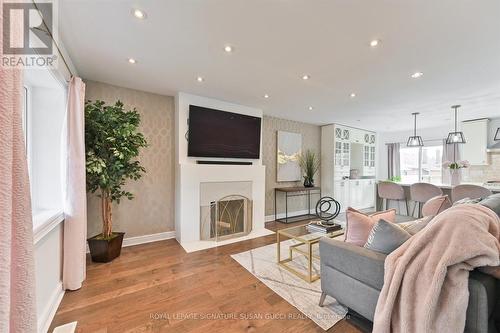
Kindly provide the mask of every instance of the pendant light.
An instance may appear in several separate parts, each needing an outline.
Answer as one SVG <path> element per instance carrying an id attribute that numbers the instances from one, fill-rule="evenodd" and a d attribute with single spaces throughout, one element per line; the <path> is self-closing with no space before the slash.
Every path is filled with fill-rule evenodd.
<path id="1" fill-rule="evenodd" d="M 416 121 L 417 115 L 420 113 L 416 112 L 411 114 L 414 116 L 414 135 L 409 137 L 407 144 L 408 147 L 420 147 L 424 145 L 421 136 L 417 136 L 416 131 Z"/>
<path id="2" fill-rule="evenodd" d="M 455 117 L 455 127 L 454 132 L 450 132 L 448 135 L 446 142 L 448 144 L 462 144 L 466 143 L 465 137 L 463 133 L 464 132 L 458 131 L 458 123 L 457 116 L 458 108 L 462 106 L 458 105 L 454 105 L 450 108 L 454 109 Z"/>

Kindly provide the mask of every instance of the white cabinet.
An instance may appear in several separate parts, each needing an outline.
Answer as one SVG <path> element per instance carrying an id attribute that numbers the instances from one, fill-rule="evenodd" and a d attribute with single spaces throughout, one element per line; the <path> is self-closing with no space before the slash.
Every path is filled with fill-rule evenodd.
<path id="1" fill-rule="evenodd" d="M 340 125 L 334 124 L 321 127 L 321 180 L 322 194 L 326 196 L 330 196 L 337 200 L 341 205 L 342 212 L 349 206 L 358 209 L 374 207 L 375 197 L 375 179 L 356 179 L 350 180 L 345 178 L 349 177 L 351 168 L 359 170 L 362 176 L 375 177 L 376 153 L 376 134 L 372 132 Z"/>
<path id="2" fill-rule="evenodd" d="M 480 120 L 467 121 L 462 123 L 462 130 L 464 134 L 466 142 L 463 146 L 461 158 L 470 162 L 471 165 L 488 165 L 488 159 L 487 149 L 488 141 L 488 119 L 478 119 Z"/>
<path id="3" fill-rule="evenodd" d="M 338 180 L 340 181 L 335 181 L 334 190 L 334 199 L 338 201 L 340 203 L 342 212 L 346 210 L 346 209 L 349 205 L 349 180 Z"/>
<path id="4" fill-rule="evenodd" d="M 349 206 L 350 206 L 356 209 L 360 209 L 364 207 L 362 207 L 363 197 L 362 180 L 350 180 L 349 183 Z"/>
<path id="5" fill-rule="evenodd" d="M 367 208 L 374 207 L 375 205 L 375 179 L 364 179 L 361 186 L 363 195 L 362 196 L 362 201 L 360 204 L 360 208 Z"/>
<path id="6" fill-rule="evenodd" d="M 374 207 L 375 199 L 375 179 L 361 179 L 359 180 L 349 180 L 349 203 L 348 205 L 356 209 L 364 209 Z"/>

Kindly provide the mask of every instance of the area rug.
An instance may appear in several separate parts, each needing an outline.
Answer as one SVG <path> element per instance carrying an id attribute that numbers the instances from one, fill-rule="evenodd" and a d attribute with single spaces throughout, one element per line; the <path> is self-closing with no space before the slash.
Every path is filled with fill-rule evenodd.
<path id="1" fill-rule="evenodd" d="M 323 308 L 318 305 L 321 293 L 320 279 L 310 284 L 279 266 L 276 259 L 277 253 L 276 244 L 269 245 L 233 255 L 231 257 L 272 290 L 288 302 L 313 321 L 324 330 L 327 330 L 344 318 L 347 313 L 347 308 L 339 304 L 335 299 L 327 296 Z M 298 268 L 306 273 L 307 261 L 305 257 L 295 252 L 293 263 L 294 267 Z M 288 240 L 281 243 L 281 255 L 283 260 L 288 254 L 289 245 L 296 241 Z M 313 260 L 313 269 L 317 274 L 320 269 L 319 260 Z M 318 245 L 314 245 L 314 252 L 318 251 Z"/>

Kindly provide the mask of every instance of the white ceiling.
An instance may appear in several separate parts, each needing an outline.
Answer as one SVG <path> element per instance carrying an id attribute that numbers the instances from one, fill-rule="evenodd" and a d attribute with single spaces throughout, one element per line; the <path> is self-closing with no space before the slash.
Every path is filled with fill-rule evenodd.
<path id="1" fill-rule="evenodd" d="M 500 116 L 500 1 L 496 0 L 370 0 L 168 0 L 78 0 L 60 0 L 60 35 L 79 73 L 84 78 L 167 95 L 182 91 L 261 108 L 268 115 L 317 124 L 337 122 L 380 131 L 408 130 L 412 125 L 411 112 L 420 111 L 419 127 L 433 127 L 451 123 L 451 104 L 462 103 L 461 119 Z M 147 20 L 138 20 L 130 13 L 134 7 L 147 12 Z M 382 40 L 379 47 L 371 48 L 368 43 L 375 38 Z M 424 72 L 423 78 L 413 79 L 409 75 L 417 71 Z M 223 49 L 226 44 L 234 46 L 234 52 L 228 55 Z M 126 61 L 130 56 L 138 60 L 137 64 L 131 65 Z M 312 77 L 306 81 L 300 79 L 305 72 Z M 202 84 L 195 80 L 199 75 L 206 79 Z M 352 99 L 348 96 L 354 91 L 358 96 Z M 270 94 L 270 99 L 264 99 L 263 94 Z"/>

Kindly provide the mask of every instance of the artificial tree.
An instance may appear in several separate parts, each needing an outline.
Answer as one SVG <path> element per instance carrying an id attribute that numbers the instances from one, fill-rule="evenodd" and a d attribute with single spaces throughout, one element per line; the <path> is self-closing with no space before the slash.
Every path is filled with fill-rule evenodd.
<path id="1" fill-rule="evenodd" d="M 102 218 L 103 225 L 102 232 L 97 238 L 108 240 L 113 238 L 112 225 L 112 202 L 120 203 L 121 198 L 133 199 L 134 195 L 130 192 L 122 189 L 127 179 L 138 180 L 146 170 L 137 159 L 141 148 L 147 147 L 147 142 L 143 134 L 138 131 L 140 116 L 136 109 L 126 111 L 123 104 L 119 99 L 114 105 L 107 105 L 101 100 L 92 101 L 88 100 L 85 104 L 85 131 L 87 190 L 92 193 L 97 193 L 101 200 Z"/>

